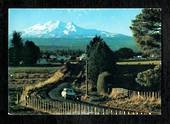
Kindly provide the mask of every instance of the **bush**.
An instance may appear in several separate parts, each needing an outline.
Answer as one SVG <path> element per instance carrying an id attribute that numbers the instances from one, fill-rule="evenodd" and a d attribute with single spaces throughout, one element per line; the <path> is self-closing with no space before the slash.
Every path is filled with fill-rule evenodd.
<path id="1" fill-rule="evenodd" d="M 137 82 L 138 83 L 142 86 L 148 87 L 149 88 L 158 89 L 160 88 L 161 78 L 161 69 L 160 65 L 156 65 L 154 69 L 150 69 L 139 73 L 138 72 L 136 80 Z"/>
<path id="2" fill-rule="evenodd" d="M 107 72 L 102 72 L 104 73 L 99 74 L 97 82 L 97 91 L 100 95 L 104 95 L 108 93 L 108 85 L 111 81 L 111 74 Z"/>
<path id="3" fill-rule="evenodd" d="M 133 50 L 129 48 L 120 48 L 119 50 L 115 51 L 115 55 L 117 59 L 127 59 L 132 58 L 135 54 Z"/>

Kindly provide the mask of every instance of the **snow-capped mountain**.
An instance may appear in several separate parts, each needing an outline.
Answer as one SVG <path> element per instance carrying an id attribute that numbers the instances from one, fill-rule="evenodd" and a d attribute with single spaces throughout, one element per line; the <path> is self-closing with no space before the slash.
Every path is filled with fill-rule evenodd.
<path id="1" fill-rule="evenodd" d="M 79 49 L 85 49 L 87 45 L 95 35 L 101 36 L 103 40 L 107 43 L 112 50 L 117 50 L 120 48 L 126 47 L 131 48 L 134 50 L 138 50 L 137 46 L 133 38 L 129 36 L 121 34 L 115 34 L 104 31 L 102 31 L 94 29 L 86 29 L 76 25 L 74 23 L 70 22 L 65 23 L 60 21 L 49 21 L 49 22 L 42 24 L 36 24 L 22 31 L 18 31 L 21 32 L 22 32 L 22 37 L 24 40 L 24 41 L 28 40 L 32 41 L 36 44 L 40 46 L 48 46 L 51 50 L 51 47 L 49 46 L 60 48 Z M 12 33 L 10 33 L 8 38 L 9 42 L 9 48 L 10 46 L 10 40 L 12 37 Z"/>
<path id="2" fill-rule="evenodd" d="M 49 21 L 49 22 L 42 24 L 36 24 L 26 29 L 22 32 L 22 36 L 25 37 L 31 37 L 48 38 L 58 38 L 69 37 L 73 38 L 86 37 L 92 37 L 96 35 L 99 35 L 103 37 L 113 37 L 117 34 L 110 33 L 105 31 L 101 31 L 94 29 L 85 29 L 78 26 L 71 22 L 66 23 L 59 21 Z"/>

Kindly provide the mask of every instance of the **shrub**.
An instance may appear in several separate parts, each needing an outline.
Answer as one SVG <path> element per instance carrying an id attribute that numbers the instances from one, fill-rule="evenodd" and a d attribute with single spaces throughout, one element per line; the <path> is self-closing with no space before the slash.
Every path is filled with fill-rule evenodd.
<path id="1" fill-rule="evenodd" d="M 156 65 L 154 69 L 150 69 L 139 73 L 138 72 L 136 80 L 137 82 L 138 83 L 142 86 L 148 87 L 149 88 L 158 89 L 160 88 L 161 78 L 161 69 L 160 65 Z"/>
<path id="2" fill-rule="evenodd" d="M 97 91 L 100 95 L 104 95 L 108 93 L 108 85 L 111 81 L 111 74 L 107 72 L 101 72 L 103 73 L 99 74 L 97 82 Z"/>

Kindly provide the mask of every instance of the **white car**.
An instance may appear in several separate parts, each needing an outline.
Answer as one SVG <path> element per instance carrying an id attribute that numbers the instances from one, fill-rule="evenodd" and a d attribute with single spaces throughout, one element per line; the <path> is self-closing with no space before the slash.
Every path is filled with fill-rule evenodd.
<path id="1" fill-rule="evenodd" d="M 69 98 L 74 99 L 76 98 L 76 93 L 72 90 L 74 89 L 68 88 L 64 88 L 62 92 L 61 91 L 61 96 L 65 98 L 65 99 Z"/>

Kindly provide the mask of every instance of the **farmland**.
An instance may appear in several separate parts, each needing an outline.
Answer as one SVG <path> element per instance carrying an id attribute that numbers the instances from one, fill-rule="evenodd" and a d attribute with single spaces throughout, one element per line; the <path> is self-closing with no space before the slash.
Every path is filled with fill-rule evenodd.
<path id="1" fill-rule="evenodd" d="M 23 107 L 18 104 L 17 105 L 17 100 L 19 100 L 19 97 L 21 95 L 23 88 L 24 87 L 29 84 L 31 84 L 37 82 L 42 81 L 50 77 L 59 67 L 9 67 L 8 70 L 9 77 L 8 78 L 8 88 L 9 94 L 8 98 L 9 108 L 9 113 L 12 114 L 23 114 L 21 113 L 28 114 L 43 114 L 40 112 L 35 112 L 34 110 Z M 19 96 L 17 96 L 18 94 Z"/>
<path id="2" fill-rule="evenodd" d="M 18 93 L 20 97 L 24 87 L 30 84 L 33 84 L 37 82 L 42 82 L 50 78 L 55 72 L 61 68 L 62 67 L 10 67 L 8 68 L 9 72 L 9 81 L 8 85 L 9 89 L 9 113 L 12 114 L 41 114 L 45 114 L 47 113 L 38 112 L 32 109 L 29 109 L 19 105 L 17 102 L 20 98 L 16 96 Z M 118 98 L 112 98 L 113 93 L 112 95 L 107 98 L 107 100 L 101 101 L 98 105 L 110 107 L 116 107 L 130 109 L 139 110 L 143 109 L 142 105 L 145 108 L 145 112 L 151 111 L 158 112 L 160 111 L 160 99 L 151 99 L 151 100 L 140 97 L 141 98 L 137 97 L 134 96 L 130 99 L 125 96 L 126 97 Z M 121 64 L 117 64 L 117 70 L 119 70 L 118 74 L 113 82 L 114 83 L 116 82 L 118 85 L 118 87 L 121 87 L 133 89 L 134 86 L 135 88 L 133 75 L 135 75 L 139 72 L 149 69 L 154 67 L 156 65 L 148 63 L 149 62 L 157 64 L 161 62 L 157 61 L 146 61 L 141 64 L 137 64 L 139 63 L 139 61 L 135 63 L 133 62 L 128 62 Z M 79 85 L 76 90 L 80 92 L 80 93 L 85 94 L 85 87 L 86 87 L 83 82 L 80 84 L 80 88 Z M 89 94 L 89 98 L 85 100 L 83 100 L 84 95 L 82 97 L 82 101 L 88 102 L 95 97 L 97 97 L 92 94 Z M 44 87 L 44 89 L 38 91 L 43 91 L 41 95 L 49 91 L 48 87 Z M 98 97 L 97 99 L 101 99 L 103 97 L 99 96 Z M 50 100 L 49 95 L 46 99 Z M 12 77 L 10 76 L 12 73 Z M 75 64 L 76 65 L 80 63 Z M 95 101 L 94 104 L 96 104 Z"/>
<path id="3" fill-rule="evenodd" d="M 151 64 L 156 65 L 160 64 L 161 61 L 157 60 L 152 60 L 148 61 L 148 60 L 143 61 L 139 60 L 141 61 L 125 61 L 117 62 L 118 65 L 136 65 L 140 64 L 143 65 L 147 65 Z"/>

